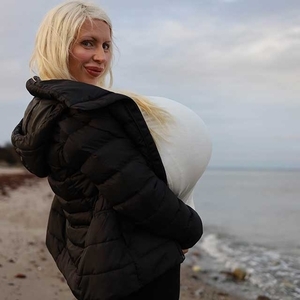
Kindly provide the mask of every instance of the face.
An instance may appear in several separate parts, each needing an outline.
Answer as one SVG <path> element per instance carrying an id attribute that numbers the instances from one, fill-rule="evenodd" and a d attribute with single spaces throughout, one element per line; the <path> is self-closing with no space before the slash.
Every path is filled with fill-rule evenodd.
<path id="1" fill-rule="evenodd" d="M 81 28 L 75 41 L 70 47 L 69 64 L 69 70 L 72 76 L 78 81 L 94 85 L 98 84 L 100 78 L 104 73 L 106 69 L 110 64 L 112 54 L 111 53 L 111 34 L 109 26 L 104 21 L 98 20 L 94 20 L 91 22 L 87 19 Z"/>

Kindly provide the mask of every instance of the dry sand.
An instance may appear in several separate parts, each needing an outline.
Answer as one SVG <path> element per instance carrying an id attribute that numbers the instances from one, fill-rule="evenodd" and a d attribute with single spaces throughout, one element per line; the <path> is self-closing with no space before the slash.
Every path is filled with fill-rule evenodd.
<path id="1" fill-rule="evenodd" d="M 32 176 L 22 169 L 8 169 L 0 168 L 0 300 L 75 300 L 45 246 L 45 233 L 48 215 L 53 195 L 45 179 L 39 179 Z M 199 299 L 210 300 L 243 300 L 210 286 L 203 281 L 202 275 L 194 273 L 190 267 L 184 262 L 182 266 L 181 300 Z"/>

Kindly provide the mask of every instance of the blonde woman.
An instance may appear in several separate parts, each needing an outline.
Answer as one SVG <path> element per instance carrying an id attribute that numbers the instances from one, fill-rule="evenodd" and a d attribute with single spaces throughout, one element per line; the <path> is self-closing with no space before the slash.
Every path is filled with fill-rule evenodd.
<path id="1" fill-rule="evenodd" d="M 202 221 L 193 208 L 192 193 L 194 187 L 207 165 L 210 155 L 210 143 L 204 124 L 193 112 L 176 102 L 162 98 L 147 98 L 132 94 L 127 95 L 112 92 L 110 85 L 106 86 L 107 81 L 112 82 L 113 31 L 111 21 L 103 10 L 96 6 L 79 1 L 71 1 L 57 6 L 46 15 L 38 31 L 31 66 L 39 75 L 28 80 L 26 87 L 34 97 L 26 109 L 24 117 L 12 133 L 12 141 L 26 168 L 38 177 L 47 177 L 55 196 L 53 200 L 48 223 L 46 243 L 49 250 L 75 297 L 82 300 L 136 299 L 151 300 L 167 299 L 172 300 L 179 299 L 180 275 L 180 265 L 184 259 L 184 255 L 202 236 Z M 196 136 L 190 132 L 197 132 Z"/>

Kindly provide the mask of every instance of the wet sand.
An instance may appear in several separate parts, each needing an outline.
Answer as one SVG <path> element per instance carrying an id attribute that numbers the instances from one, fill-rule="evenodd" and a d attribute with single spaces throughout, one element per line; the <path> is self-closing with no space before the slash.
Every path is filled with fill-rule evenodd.
<path id="1" fill-rule="evenodd" d="M 0 300 L 75 300 L 70 291 L 63 277 L 58 270 L 52 258 L 49 254 L 45 246 L 45 234 L 48 214 L 52 200 L 53 194 L 46 180 L 37 178 L 22 169 L 18 169 L 0 168 L 0 290 Z M 201 272 L 194 272 L 188 261 L 189 255 L 193 255 L 191 250 L 182 266 L 181 287 L 181 300 L 199 299 L 208 300 L 242 300 L 244 299 L 230 295 L 223 291 L 206 283 L 204 279 L 205 274 L 201 274 Z"/>

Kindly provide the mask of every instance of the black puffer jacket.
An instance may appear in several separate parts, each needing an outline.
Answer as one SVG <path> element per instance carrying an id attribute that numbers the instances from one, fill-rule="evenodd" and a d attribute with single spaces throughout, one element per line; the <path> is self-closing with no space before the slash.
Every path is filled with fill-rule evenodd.
<path id="1" fill-rule="evenodd" d="M 12 141 L 26 168 L 39 177 L 47 177 L 55 195 L 49 218 L 46 241 L 49 250 L 77 299 L 88 300 L 101 300 L 118 299 L 135 291 L 172 267 L 182 262 L 184 258 L 181 249 L 191 248 L 202 236 L 202 223 L 197 213 L 178 199 L 168 188 L 164 168 L 155 144 L 139 109 L 132 99 L 91 85 L 67 80 L 41 81 L 36 77 L 27 81 L 27 88 L 34 97 L 27 109 L 23 119 L 13 132 Z"/>

